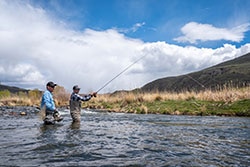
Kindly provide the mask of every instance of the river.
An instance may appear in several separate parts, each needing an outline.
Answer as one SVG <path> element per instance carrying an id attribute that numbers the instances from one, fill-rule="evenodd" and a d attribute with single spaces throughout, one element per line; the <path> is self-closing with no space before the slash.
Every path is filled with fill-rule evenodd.
<path id="1" fill-rule="evenodd" d="M 6 108 L 2 107 L 0 113 L 0 166 L 46 166 L 50 167 L 57 166 L 117 166 L 145 166 L 150 167 L 173 166 L 208 166 L 212 167 L 223 166 L 241 167 L 250 166 L 250 118 L 236 117 L 217 117 L 183 116 L 161 115 L 143 115 L 119 113 L 98 112 L 93 110 L 82 110 L 81 124 L 72 124 L 68 109 L 60 110 L 65 120 L 55 125 L 43 125 L 36 112 L 33 112 L 34 108 L 21 107 L 17 108 L 13 107 Z M 29 113 L 25 116 L 19 115 L 20 110 Z"/>

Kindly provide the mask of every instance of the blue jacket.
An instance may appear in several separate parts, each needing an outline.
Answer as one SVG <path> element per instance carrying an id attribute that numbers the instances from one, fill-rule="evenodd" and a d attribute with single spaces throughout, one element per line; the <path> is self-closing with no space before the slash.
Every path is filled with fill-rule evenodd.
<path id="1" fill-rule="evenodd" d="M 54 102 L 52 93 L 50 91 L 46 90 L 43 95 L 42 98 L 41 103 L 41 107 L 42 109 L 45 105 L 46 106 L 46 110 L 50 110 L 52 111 L 56 109 L 55 107 L 55 103 Z"/>

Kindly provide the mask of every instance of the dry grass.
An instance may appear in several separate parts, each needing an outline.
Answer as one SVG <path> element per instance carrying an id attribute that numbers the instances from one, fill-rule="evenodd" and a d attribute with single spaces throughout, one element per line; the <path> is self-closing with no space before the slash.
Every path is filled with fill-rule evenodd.
<path id="1" fill-rule="evenodd" d="M 94 99 L 92 100 L 97 103 L 101 102 L 112 103 L 125 102 L 128 104 L 138 102 L 152 102 L 156 101 L 177 100 L 186 100 L 193 99 L 207 101 L 216 101 L 229 102 L 233 102 L 244 99 L 250 99 L 250 85 L 249 87 L 241 88 L 226 88 L 222 90 L 217 91 L 205 90 L 207 91 L 197 92 L 193 92 L 171 93 L 167 92 L 145 93 L 120 93 L 113 95 L 112 94 L 98 95 L 98 97 Z"/>
<path id="2" fill-rule="evenodd" d="M 200 92 L 192 92 L 172 93 L 166 92 L 144 93 L 140 93 L 124 92 L 113 94 L 100 94 L 95 98 L 91 99 L 88 103 L 84 103 L 82 107 L 94 107 L 106 109 L 109 104 L 118 104 L 122 107 L 134 103 L 140 104 L 144 102 L 154 102 L 158 101 L 177 100 L 190 100 L 190 99 L 206 101 L 212 101 L 219 102 L 217 101 L 226 102 L 234 102 L 240 100 L 246 99 L 250 99 L 250 86 L 242 88 L 225 88 L 222 90 L 214 91 L 208 90 Z M 35 97 L 37 98 L 21 95 L 23 96 L 17 95 L 14 95 L 6 97 L 0 97 L 0 106 L 14 106 L 18 105 L 29 106 L 40 106 L 41 97 Z M 70 94 L 62 90 L 62 93 L 55 93 L 55 100 L 57 107 L 69 105 L 68 104 Z M 147 112 L 144 106 L 143 110 Z M 103 106 L 104 103 L 107 106 Z"/>
<path id="3" fill-rule="evenodd" d="M 18 105 L 23 106 L 31 106 L 36 105 L 40 102 L 37 100 L 35 100 L 28 97 L 27 97 L 11 96 L 10 97 L 2 98 L 0 100 L 0 106 L 20 106 Z"/>

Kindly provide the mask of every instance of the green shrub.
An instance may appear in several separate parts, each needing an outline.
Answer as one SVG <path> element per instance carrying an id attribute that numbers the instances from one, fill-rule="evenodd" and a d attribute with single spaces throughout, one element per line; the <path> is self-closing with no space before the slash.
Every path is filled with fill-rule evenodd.
<path id="1" fill-rule="evenodd" d="M 0 98 L 7 98 L 11 96 L 11 94 L 9 90 L 2 90 L 4 91 L 0 91 Z"/>

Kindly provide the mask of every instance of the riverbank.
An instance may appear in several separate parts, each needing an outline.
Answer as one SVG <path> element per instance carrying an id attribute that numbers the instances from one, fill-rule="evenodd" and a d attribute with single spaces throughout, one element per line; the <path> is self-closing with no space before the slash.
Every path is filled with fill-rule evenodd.
<path id="1" fill-rule="evenodd" d="M 179 93 L 157 92 L 153 93 L 127 92 L 121 92 L 108 95 L 103 95 L 86 103 L 82 103 L 84 108 L 91 108 L 103 110 L 108 110 L 112 112 L 121 112 L 143 114 L 159 114 L 182 115 L 192 115 L 207 116 L 211 115 L 224 116 L 243 116 L 250 117 L 250 87 L 246 87 L 244 88 L 226 88 L 222 90 L 218 91 L 211 91 L 207 90 L 202 92 L 185 92 Z"/>
<path id="2" fill-rule="evenodd" d="M 246 87 L 244 88 L 235 88 L 225 89 L 218 91 L 213 91 L 193 92 L 171 93 L 166 92 L 162 93 L 158 92 L 152 93 L 130 92 L 122 92 L 110 94 L 101 94 L 96 98 L 92 98 L 90 101 L 81 103 L 83 108 L 87 108 L 94 109 L 102 111 L 117 112 L 131 113 L 142 114 L 159 114 L 182 115 L 192 115 L 207 116 L 211 115 L 224 116 L 243 116 L 250 117 L 250 87 Z M 40 97 L 34 98 L 30 98 L 27 96 L 22 96 L 14 95 L 12 96 L 3 98 L 0 98 L 0 106 L 39 106 L 40 102 Z M 68 107 L 68 102 L 67 97 L 60 97 L 55 95 L 56 103 L 57 107 Z"/>

